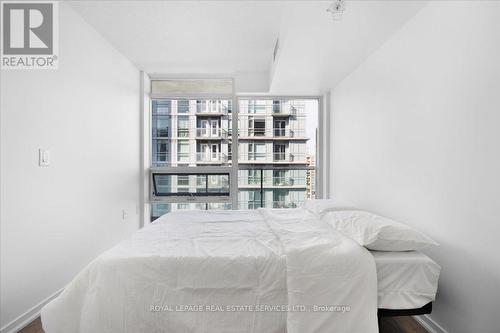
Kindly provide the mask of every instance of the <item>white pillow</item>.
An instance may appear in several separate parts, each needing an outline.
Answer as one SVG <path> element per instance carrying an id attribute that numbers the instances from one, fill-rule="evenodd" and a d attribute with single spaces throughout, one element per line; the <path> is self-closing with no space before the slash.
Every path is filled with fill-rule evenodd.
<path id="1" fill-rule="evenodd" d="M 299 219 L 303 220 L 310 219 L 318 219 L 318 217 L 310 211 L 302 208 L 288 208 L 278 209 L 262 208 L 258 208 L 258 211 L 263 214 L 267 218 L 281 220 Z"/>
<path id="2" fill-rule="evenodd" d="M 305 200 L 303 205 L 303 209 L 304 208 L 312 212 L 321 216 L 327 212 L 331 211 L 340 210 L 346 210 L 349 208 L 346 208 L 335 203 L 336 202 L 332 199 L 315 199 L 311 200 Z"/>
<path id="3" fill-rule="evenodd" d="M 371 250 L 386 251 L 402 251 L 419 250 L 431 245 L 437 246 L 439 244 L 422 233 L 408 226 L 390 219 L 371 213 L 365 211 L 353 210 L 344 210 L 340 211 L 331 211 L 326 213 L 322 218 L 323 221 L 331 225 L 345 235 Z"/>

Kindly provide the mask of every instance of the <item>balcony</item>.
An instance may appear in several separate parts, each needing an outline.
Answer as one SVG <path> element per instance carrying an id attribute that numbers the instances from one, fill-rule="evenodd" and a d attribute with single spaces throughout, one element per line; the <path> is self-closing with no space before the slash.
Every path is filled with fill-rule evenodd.
<path id="1" fill-rule="evenodd" d="M 264 177 L 262 180 L 262 188 L 306 188 L 306 179 L 302 177 Z M 253 176 L 242 176 L 238 178 L 238 186 L 241 188 L 261 188 L 261 178 Z"/>
<path id="2" fill-rule="evenodd" d="M 227 115 L 228 113 L 228 108 L 227 106 L 220 103 L 214 103 L 210 101 L 201 101 L 203 102 L 198 102 L 196 106 L 196 115 L 199 116 L 220 116 Z"/>
<path id="3" fill-rule="evenodd" d="M 278 152 L 276 153 L 240 153 L 239 158 L 239 163 L 262 164 L 268 163 L 269 164 L 274 164 L 279 163 L 288 164 L 292 163 L 299 164 L 308 164 L 305 153 L 294 153 Z"/>
<path id="4" fill-rule="evenodd" d="M 238 208 L 241 209 L 247 209 L 268 208 L 295 208 L 299 207 L 302 203 L 302 201 L 263 201 L 261 204 L 261 201 L 257 200 L 242 200 L 238 201 Z"/>
<path id="5" fill-rule="evenodd" d="M 261 184 L 261 177 L 259 176 L 241 176 L 239 177 L 238 178 L 238 185 L 239 187 L 252 188 L 260 188 Z"/>
<path id="6" fill-rule="evenodd" d="M 188 128 L 178 128 L 177 133 L 177 137 L 180 138 L 188 138 L 190 134 L 190 132 Z"/>
<path id="7" fill-rule="evenodd" d="M 196 162 L 192 159 L 195 158 L 197 164 L 223 164 L 228 162 L 228 157 L 225 153 L 198 152 L 195 154 L 180 152 L 176 154 L 158 152 L 153 154 L 153 166 L 167 166 L 171 165 L 175 163 L 180 164 L 188 164 Z"/>
<path id="8" fill-rule="evenodd" d="M 278 128 L 268 129 L 244 129 L 240 130 L 240 140 L 270 140 L 268 139 L 277 140 L 308 140 L 305 135 L 305 130 L 301 129 Z"/>
<path id="9" fill-rule="evenodd" d="M 220 128 L 197 128 L 196 131 L 196 138 L 199 139 L 226 139 L 228 138 L 228 134 L 227 130 Z"/>
<path id="10" fill-rule="evenodd" d="M 226 154 L 217 152 L 197 152 L 196 155 L 196 162 L 199 164 L 221 164 L 226 163 L 228 162 L 228 158 Z"/>
<path id="11" fill-rule="evenodd" d="M 301 187 L 305 187 L 306 185 L 306 180 L 305 178 L 293 177 L 272 177 L 272 185 L 278 187 L 292 187 L 296 186 Z"/>
<path id="12" fill-rule="evenodd" d="M 273 109 L 272 114 L 274 117 L 284 117 L 297 116 L 298 112 L 296 107 L 292 106 L 289 106 L 285 107 L 282 105 L 273 105 Z"/>
<path id="13" fill-rule="evenodd" d="M 288 201 L 273 201 L 272 204 L 272 208 L 295 208 L 299 207 L 302 203 L 303 202 L 297 201 L 298 202 Z"/>
<path id="14" fill-rule="evenodd" d="M 306 163 L 306 158 L 305 154 L 296 153 L 292 154 L 293 153 L 278 152 L 280 153 L 273 153 L 273 162 L 283 162 L 290 163 L 299 162 Z"/>

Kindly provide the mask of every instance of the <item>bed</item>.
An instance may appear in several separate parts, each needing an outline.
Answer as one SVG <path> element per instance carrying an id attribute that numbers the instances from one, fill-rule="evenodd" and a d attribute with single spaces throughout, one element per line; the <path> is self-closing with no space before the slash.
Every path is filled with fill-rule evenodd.
<path id="1" fill-rule="evenodd" d="M 434 300 L 437 292 L 439 275 L 441 269 L 439 265 L 426 255 L 418 251 L 396 252 L 370 251 L 374 258 L 377 272 L 378 312 L 379 316 L 397 316 L 420 315 L 432 312 L 432 303 Z"/>
<path id="2" fill-rule="evenodd" d="M 289 333 L 320 332 L 377 332 L 377 312 L 381 305 L 394 309 L 408 309 L 434 299 L 432 293 L 434 287 L 430 272 L 433 261 L 418 253 L 409 254 L 397 264 L 399 255 L 372 253 L 346 237 L 305 209 L 265 209 L 254 211 L 196 211 L 169 213 L 98 257 L 71 281 L 62 294 L 42 309 L 42 323 L 46 333 L 69 332 L 219 332 L 285 332 Z M 390 293 L 402 285 L 401 280 L 407 273 L 415 277 L 408 284 L 416 288 L 426 285 L 425 297 Z M 421 276 L 428 279 L 421 285 L 417 282 L 416 271 L 425 272 Z"/>

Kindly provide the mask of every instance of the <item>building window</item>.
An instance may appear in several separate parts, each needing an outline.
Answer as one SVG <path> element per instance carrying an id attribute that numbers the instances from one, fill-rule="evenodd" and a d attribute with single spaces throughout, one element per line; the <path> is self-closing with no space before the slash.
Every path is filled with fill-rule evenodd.
<path id="1" fill-rule="evenodd" d="M 188 100 L 178 100 L 177 103 L 177 112 L 180 114 L 185 114 L 189 113 L 190 107 L 190 101 Z"/>
<path id="2" fill-rule="evenodd" d="M 274 155 L 273 156 L 273 160 L 277 162 L 284 161 L 286 161 L 286 144 L 280 143 L 273 143 L 273 151 Z"/>
<path id="3" fill-rule="evenodd" d="M 156 152 L 155 157 L 156 155 L 156 161 L 161 163 L 162 162 L 167 162 L 168 160 L 168 143 L 164 140 L 160 141 L 157 141 L 156 146 Z"/>
<path id="4" fill-rule="evenodd" d="M 277 137 L 285 137 L 286 135 L 286 121 L 284 120 L 274 120 L 274 136 Z"/>
<path id="5" fill-rule="evenodd" d="M 266 145 L 265 143 L 261 143 L 251 142 L 248 146 L 248 160 L 255 161 L 262 161 L 266 160 Z"/>
<path id="6" fill-rule="evenodd" d="M 189 116 L 178 116 L 178 125 L 177 123 L 178 129 L 177 136 L 180 138 L 184 138 L 189 137 L 190 128 L 189 123 Z"/>
<path id="7" fill-rule="evenodd" d="M 253 120 L 253 126 L 252 131 L 254 136 L 265 136 L 266 130 L 265 126 L 266 122 L 265 119 L 257 118 Z"/>
<path id="8" fill-rule="evenodd" d="M 190 158 L 189 149 L 189 142 L 185 141 L 180 141 L 179 140 L 177 150 L 178 148 L 177 161 L 180 162 L 189 162 Z"/>

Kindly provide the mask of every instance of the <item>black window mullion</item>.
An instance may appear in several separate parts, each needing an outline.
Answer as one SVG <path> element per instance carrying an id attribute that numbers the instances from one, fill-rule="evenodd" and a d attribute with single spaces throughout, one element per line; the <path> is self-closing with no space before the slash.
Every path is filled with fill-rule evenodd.
<path id="1" fill-rule="evenodd" d="M 260 169 L 260 198 L 261 196 L 260 203 L 260 207 L 263 208 L 264 208 L 263 203 L 264 202 L 263 199 L 263 169 Z"/>

